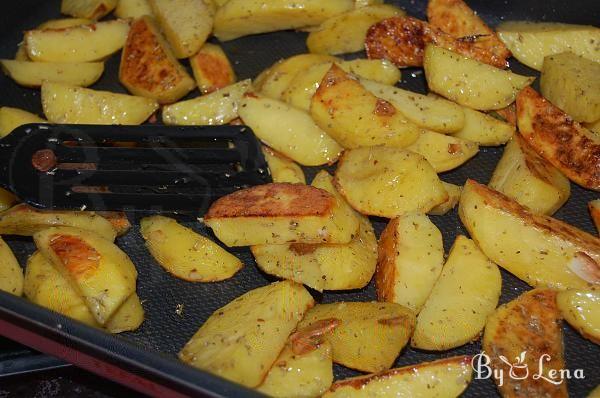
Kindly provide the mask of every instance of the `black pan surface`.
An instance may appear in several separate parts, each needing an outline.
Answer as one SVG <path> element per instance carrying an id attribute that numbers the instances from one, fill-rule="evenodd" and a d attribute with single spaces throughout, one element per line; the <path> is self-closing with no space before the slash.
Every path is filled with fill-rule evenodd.
<path id="1" fill-rule="evenodd" d="M 136 225 L 128 235 L 118 239 L 118 245 L 126 251 L 139 269 L 138 292 L 146 311 L 146 320 L 138 331 L 117 336 L 109 336 L 28 303 L 0 293 L 0 319 L 8 319 L 24 328 L 44 335 L 66 346 L 79 349 L 96 357 L 189 395 L 211 394 L 229 396 L 239 396 L 250 392 L 178 363 L 175 355 L 212 312 L 248 290 L 264 285 L 275 280 L 258 270 L 249 251 L 245 248 L 232 250 L 245 264 L 243 270 L 230 280 L 212 284 L 193 284 L 173 278 L 156 263 L 144 247 L 144 242 Z M 469 4 L 492 26 L 509 19 L 539 20 L 598 25 L 600 21 L 600 0 L 545 1 L 529 0 L 470 0 Z M 305 33 L 286 31 L 243 38 L 223 44 L 240 79 L 255 77 L 262 70 L 281 58 L 305 52 Z M 59 17 L 60 0 L 20 0 L 3 9 L 0 15 L 0 58 L 12 58 L 22 37 L 22 31 L 36 26 L 46 20 Z M 584 398 L 600 381 L 600 347 L 584 339 L 573 329 L 565 323 L 564 332 L 566 361 L 569 369 L 584 369 L 585 379 L 568 381 L 570 396 Z M 468 177 L 486 184 L 502 152 L 502 148 L 483 148 L 478 155 L 461 168 L 441 175 L 446 181 L 462 185 Z M 596 233 L 587 212 L 586 203 L 599 195 L 572 184 L 572 198 L 555 216 L 591 233 Z M 42 115 L 39 91 L 19 87 L 8 77 L 0 76 L 0 106 L 16 106 Z M 479 342 L 441 353 L 429 353 L 406 348 L 394 365 L 400 366 L 462 354 L 474 354 L 480 350 Z M 445 249 L 449 249 L 457 234 L 466 234 L 454 210 L 446 216 L 430 218 L 443 232 Z M 367 288 L 348 292 L 330 292 L 314 295 L 321 302 L 376 300 L 373 282 Z M 104 76 L 93 88 L 121 92 L 127 92 L 117 81 L 119 54 L 108 59 Z M 509 301 L 528 289 L 526 284 L 502 270 L 503 284 L 501 303 Z M 29 238 L 5 237 L 23 266 L 35 248 Z M 400 86 L 422 92 L 426 89 L 422 71 L 416 68 L 403 70 L 403 78 Z M 470 397 L 485 397 L 498 395 L 492 380 L 474 380 L 464 395 Z M 385 2 L 399 5 L 416 17 L 424 18 L 426 0 L 388 0 Z M 180 216 L 180 220 L 200 233 L 212 236 L 212 232 L 193 218 Z M 529 75 L 538 75 L 534 71 L 512 60 L 511 67 L 516 72 Z M 359 373 L 335 365 L 336 378 L 350 377 Z M 378 235 L 384 227 L 386 220 L 373 218 L 373 222 Z M 309 181 L 317 169 L 306 168 Z M 175 310 L 182 305 L 184 310 L 179 314 Z"/>

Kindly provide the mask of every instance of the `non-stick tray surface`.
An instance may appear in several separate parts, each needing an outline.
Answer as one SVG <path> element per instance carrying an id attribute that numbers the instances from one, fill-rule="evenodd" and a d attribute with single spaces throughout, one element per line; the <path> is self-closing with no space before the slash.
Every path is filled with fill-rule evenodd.
<path id="1" fill-rule="evenodd" d="M 138 292 L 146 312 L 146 320 L 138 331 L 114 337 L 106 335 L 17 299 L 0 294 L 0 318 L 10 319 L 24 329 L 42 333 L 68 347 L 77 349 L 111 364 L 116 364 L 130 372 L 186 394 L 212 393 L 216 395 L 237 396 L 251 392 L 182 365 L 176 360 L 176 354 L 212 312 L 248 290 L 264 285 L 275 280 L 258 270 L 249 251 L 245 248 L 232 250 L 246 265 L 234 278 L 218 283 L 189 283 L 170 276 L 153 259 L 146 250 L 136 222 L 131 232 L 117 241 L 139 268 Z M 469 0 L 469 4 L 493 27 L 502 20 L 513 19 L 537 20 L 599 25 L 600 21 L 600 0 L 545 1 L 529 0 Z M 243 38 L 223 44 L 240 79 L 251 78 L 279 59 L 306 51 L 304 33 L 286 31 Z M 46 20 L 59 17 L 60 0 L 20 0 L 6 5 L 0 14 L 0 58 L 12 58 L 22 37 L 22 32 Z M 569 369 L 584 369 L 585 379 L 568 381 L 571 397 L 583 397 L 600 382 L 600 347 L 584 339 L 574 329 L 564 324 L 566 360 Z M 482 148 L 479 154 L 465 165 L 454 171 L 442 174 L 442 179 L 462 185 L 468 177 L 486 184 L 502 152 L 502 148 Z M 572 184 L 572 195 L 568 202 L 555 216 L 591 233 L 596 233 L 586 209 L 587 202 L 599 196 Z M 41 114 L 40 91 L 20 87 L 7 77 L 0 76 L 0 105 L 18 107 Z M 406 348 L 394 365 L 401 366 L 461 354 L 474 354 L 480 350 L 479 342 L 441 353 L 429 353 Z M 443 233 L 445 249 L 449 249 L 457 234 L 466 234 L 454 210 L 445 216 L 430 217 Z M 322 302 L 375 300 L 376 296 L 372 282 L 366 289 L 347 292 L 314 293 L 317 300 Z M 93 88 L 125 93 L 117 78 L 119 54 L 108 59 L 104 76 Z M 528 285 L 502 270 L 503 284 L 501 303 L 509 301 L 528 289 Z M 23 266 L 35 247 L 29 238 L 5 237 Z M 405 68 L 400 86 L 424 92 L 425 86 L 422 70 Z M 492 380 L 474 380 L 464 395 L 470 397 L 497 396 Z M 385 1 L 402 7 L 413 15 L 423 19 L 427 0 Z M 96 366 L 101 373 L 131 384 L 142 383 L 122 376 L 118 372 L 86 361 L 88 368 Z M 180 216 L 180 220 L 198 232 L 212 236 L 210 231 L 194 218 Z M 356 375 L 354 371 L 335 365 L 335 376 L 341 378 Z M 524 74 L 538 74 L 512 60 L 511 69 Z M 386 219 L 372 219 L 378 235 L 384 227 Z M 306 169 L 309 181 L 317 170 Z M 149 387 L 145 391 L 159 391 Z"/>

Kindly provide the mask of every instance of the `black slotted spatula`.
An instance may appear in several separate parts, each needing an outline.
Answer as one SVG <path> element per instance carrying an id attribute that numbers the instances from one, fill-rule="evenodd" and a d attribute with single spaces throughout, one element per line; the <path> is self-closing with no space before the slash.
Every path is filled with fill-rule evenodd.
<path id="1" fill-rule="evenodd" d="M 0 141 L 0 171 L 2 184 L 23 201 L 38 208 L 57 209 L 69 209 L 147 211 L 192 211 L 196 214 L 203 214 L 214 199 L 242 188 L 270 182 L 270 176 L 259 143 L 250 129 L 245 126 L 172 127 L 164 126 L 119 126 L 30 124 L 19 127 Z"/>

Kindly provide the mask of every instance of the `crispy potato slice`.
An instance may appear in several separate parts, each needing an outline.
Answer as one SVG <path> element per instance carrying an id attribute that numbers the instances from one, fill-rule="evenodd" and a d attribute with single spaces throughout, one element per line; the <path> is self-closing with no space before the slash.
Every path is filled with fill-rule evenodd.
<path id="1" fill-rule="evenodd" d="M 214 202 L 209 209 L 204 219 L 205 223 L 212 228 L 217 237 L 228 246 L 244 246 L 262 244 L 308 243 L 348 243 L 358 230 L 358 218 L 349 217 L 346 209 L 340 205 L 333 195 L 321 189 L 299 184 L 274 183 L 244 189 L 223 197 Z"/>
<path id="2" fill-rule="evenodd" d="M 428 213 L 430 215 L 435 215 L 439 216 L 443 215 L 447 213 L 451 210 L 458 204 L 462 190 L 462 187 L 457 185 L 448 183 L 444 181 L 441 181 L 448 195 L 448 199 L 444 202 L 438 205 L 431 209 Z"/>
<path id="3" fill-rule="evenodd" d="M 263 145 L 262 148 L 262 152 L 268 165 L 270 173 L 274 183 L 295 183 L 306 184 L 304 173 L 301 167 L 290 159 L 268 147 Z"/>
<path id="4" fill-rule="evenodd" d="M 376 97 L 367 90 L 353 77 L 334 64 L 325 76 L 311 101 L 310 113 L 316 124 L 320 127 L 345 148 L 356 148 L 366 146 L 384 145 L 398 147 L 405 147 L 413 143 L 418 139 L 422 129 L 407 120 L 390 102 Z"/>
<path id="5" fill-rule="evenodd" d="M 190 58 L 190 62 L 196 82 L 201 92 L 204 94 L 210 93 L 230 85 L 236 82 L 236 76 L 232 66 L 227 56 L 221 47 L 217 45 L 209 43 L 205 43 L 196 54 Z"/>
<path id="6" fill-rule="evenodd" d="M 22 62 L 14 60 L 0 60 L 0 64 L 4 72 L 19 84 L 28 87 L 39 87 L 45 81 L 63 83 L 86 87 L 91 85 L 99 79 L 104 70 L 104 65 L 102 62 L 84 63 L 52 63 L 30 62 Z"/>
<path id="7" fill-rule="evenodd" d="M 492 369 L 504 371 L 501 378 L 494 377 L 502 397 L 518 397 L 520 391 L 525 392 L 527 396 L 539 396 L 568 397 L 566 383 L 555 384 L 534 376 L 540 371 L 545 378 L 557 381 L 557 376 L 551 377 L 549 373 L 552 369 L 558 374 L 558 370 L 565 369 L 560 315 L 556 302 L 556 291 L 548 289 L 537 289 L 527 292 L 510 302 L 501 306 L 488 318 L 482 344 L 484 351 L 490 358 Z M 524 369 L 536 369 L 528 374 L 524 374 Z M 516 377 L 508 377 L 511 369 Z M 515 361 L 515 367 L 508 366 Z M 543 367 L 538 365 L 543 362 Z"/>
<path id="8" fill-rule="evenodd" d="M 527 88 L 520 93 L 517 99 L 518 126 L 521 134 L 534 150 L 574 182 L 586 188 L 600 191 L 600 137 L 590 132 L 531 88 Z"/>
<path id="9" fill-rule="evenodd" d="M 541 287 L 587 289 L 600 283 L 600 239 L 584 232 L 570 225 L 545 215 L 538 215 L 530 212 L 513 200 L 502 194 L 472 180 L 468 180 L 463 189 L 459 205 L 459 214 L 462 222 L 475 242 L 488 258 L 527 283 L 534 287 Z"/>
<path id="10" fill-rule="evenodd" d="M 364 49 L 364 44 L 367 32 L 370 26 L 384 19 L 400 15 L 405 15 L 405 12 L 401 9 L 392 5 L 381 4 L 359 7 L 326 20 L 317 28 L 309 34 L 306 44 L 311 53 L 330 54 L 339 54 L 356 52 Z"/>
<path id="11" fill-rule="evenodd" d="M 51 123 L 72 124 L 107 124 L 138 125 L 148 119 L 158 108 L 158 103 L 152 99 L 89 89 L 66 84 L 43 82 L 41 90 L 42 104 L 45 115 Z"/>
<path id="12" fill-rule="evenodd" d="M 202 0 L 148 0 L 154 15 L 159 23 L 177 58 L 187 58 L 197 53 L 201 48 L 210 34 L 213 28 L 213 12 L 210 1 Z"/>
<path id="13" fill-rule="evenodd" d="M 143 218 L 140 223 L 140 231 L 146 242 L 146 246 L 152 255 L 163 268 L 174 276 L 192 282 L 208 282 L 221 281 L 230 278 L 242 268 L 242 262 L 235 256 L 229 253 L 207 238 L 181 225 L 174 219 L 162 216 L 157 215 Z"/>
<path id="14" fill-rule="evenodd" d="M 441 272 L 444 261 L 444 250 L 441 232 L 429 219 L 426 215 L 414 213 L 401 216 L 390 221 L 382 233 L 379 241 L 378 252 L 377 272 L 375 278 L 378 299 L 382 301 L 399 303 L 417 313 L 421 310 Z"/>
<path id="15" fill-rule="evenodd" d="M 538 155 L 521 136 L 515 135 L 505 148 L 501 159 L 497 165 L 488 185 L 492 188 L 508 196 L 536 213 L 551 215 L 555 212 L 566 202 L 570 195 L 570 184 L 568 179 L 549 163 Z"/>
<path id="16" fill-rule="evenodd" d="M 412 152 L 394 148 L 389 148 L 379 146 L 354 149 L 345 151 L 339 162 L 335 178 L 336 187 L 354 209 L 364 214 L 391 218 L 411 212 L 426 212 L 447 200 L 448 196 L 434 169 L 422 156 Z"/>
<path id="17" fill-rule="evenodd" d="M 0 188 L 0 213 L 1 213 L 7 210 L 13 206 L 18 200 L 16 196 L 6 189 Z"/>
<path id="18" fill-rule="evenodd" d="M 431 131 L 423 131 L 417 141 L 405 148 L 421 155 L 431 164 L 431 165 L 437 173 L 448 171 L 456 168 L 460 166 L 476 155 L 479 151 L 479 147 L 476 143 L 449 135 L 442 134 Z"/>
<path id="19" fill-rule="evenodd" d="M 124 20 L 112 20 L 88 25 L 76 26 L 60 29 L 40 29 L 27 31 L 24 39 L 29 58 L 37 62 L 89 62 L 101 60 L 121 49 L 125 43 L 129 29 L 129 22 Z"/>
<path id="20" fill-rule="evenodd" d="M 147 0 L 119 0 L 119 1 L 115 10 L 114 13 L 118 18 L 129 19 L 136 19 L 141 17 L 145 15 L 153 15 L 152 10 Z"/>
<path id="21" fill-rule="evenodd" d="M 242 100 L 238 110 L 239 115 L 246 125 L 248 125 L 262 142 L 302 165 L 309 166 L 314 166 L 334 163 L 342 150 L 341 146 L 315 123 L 307 112 L 294 108 L 283 102 L 252 93 L 247 93 Z"/>
<path id="22" fill-rule="evenodd" d="M 516 132 L 515 126 L 484 113 L 471 109 L 467 107 L 463 107 L 464 115 L 464 125 L 462 129 L 457 132 L 452 134 L 454 137 L 476 142 L 482 146 L 497 146 L 506 143 Z"/>
<path id="23" fill-rule="evenodd" d="M 63 29 L 72 27 L 76 26 L 93 24 L 93 21 L 91 19 L 83 18 L 62 18 L 56 19 L 49 20 L 39 25 L 36 29 Z"/>
<path id="24" fill-rule="evenodd" d="M 472 376 L 471 357 L 463 356 L 458 356 L 425 363 L 387 370 L 379 373 L 355 377 L 337 381 L 332 386 L 329 391 L 324 394 L 322 398 L 358 398 L 380 396 L 441 397 L 459 397 L 470 383 Z"/>
<path id="25" fill-rule="evenodd" d="M 600 49 L 597 44 L 600 40 L 600 28 L 587 25 L 576 25 L 551 22 L 507 21 L 500 24 L 497 28 L 498 35 L 518 61 L 536 70 L 541 70 L 544 58 L 549 55 L 570 51 L 596 62 L 600 62 Z"/>
<path id="26" fill-rule="evenodd" d="M 558 307 L 564 319 L 582 335 L 597 344 L 600 344 L 600 292 L 596 291 L 568 290 L 559 292 L 556 299 Z"/>
<path id="27" fill-rule="evenodd" d="M 213 313 L 179 353 L 179 358 L 186 363 L 248 387 L 257 387 L 263 380 L 285 345 L 289 335 L 296 327 L 306 311 L 314 305 L 314 300 L 303 286 L 287 281 L 282 281 L 249 291 Z"/>
<path id="28" fill-rule="evenodd" d="M 23 271 L 20 266 L 11 249 L 0 236 L 0 291 L 4 291 L 17 296 L 21 296 L 23 291 L 23 282 L 24 280 Z"/>
<path id="29" fill-rule="evenodd" d="M 266 2 L 262 0 L 229 0 L 218 9 L 214 21 L 214 35 L 221 41 L 225 41 L 248 35 L 319 25 L 327 19 L 350 10 L 354 7 L 354 0 L 329 0 L 325 2 L 318 0 L 277 0 Z"/>
<path id="30" fill-rule="evenodd" d="M 70 211 L 40 210 L 32 207 L 26 204 L 18 204 L 0 214 L 0 235 L 11 235 L 32 236 L 36 233 L 53 226 L 66 226 L 79 228 L 94 232 L 108 240 L 113 241 L 117 234 L 115 229 L 110 222 L 103 217 L 93 212 L 79 211 Z"/>
<path id="31" fill-rule="evenodd" d="M 45 120 L 34 114 L 17 108 L 7 107 L 0 107 L 0 138 L 10 134 L 13 130 L 22 125 L 32 123 L 47 123 Z"/>
<path id="32" fill-rule="evenodd" d="M 117 236 L 121 236 L 127 234 L 131 227 L 131 223 L 129 221 L 125 212 L 117 211 L 99 211 L 94 213 L 109 221 L 108 222 L 112 225 L 116 232 Z"/>
<path id="33" fill-rule="evenodd" d="M 318 304 L 308 312 L 298 326 L 298 330 L 326 320 L 339 320 L 339 325 L 326 338 L 332 346 L 333 361 L 347 367 L 367 372 L 376 372 L 389 369 L 402 349 L 406 345 L 414 327 L 415 317 L 413 312 L 401 305 L 393 303 L 361 302 L 341 302 L 329 304 Z"/>
<path id="34" fill-rule="evenodd" d="M 430 90 L 439 94 L 464 106 L 479 110 L 491 110 L 503 108 L 514 102 L 520 90 L 532 83 L 535 78 L 519 75 L 490 66 L 440 47 L 429 45 L 425 48 L 424 63 L 425 74 Z"/>
<path id="35" fill-rule="evenodd" d="M 82 297 L 98 323 L 104 325 L 121 305 L 125 302 L 130 295 L 135 292 L 137 273 L 136 268 L 126 254 L 112 242 L 93 232 L 73 227 L 52 227 L 35 233 L 33 237 L 37 247 L 61 274 Z"/>
<path id="36" fill-rule="evenodd" d="M 600 233 L 600 199 L 596 199 L 588 203 L 588 208 L 590 212 L 593 221 L 599 233 Z"/>
<path id="37" fill-rule="evenodd" d="M 496 309 L 501 292 L 502 280 L 499 268 L 481 252 L 474 242 L 460 234 L 455 241 L 440 275 L 417 318 L 417 322 L 410 346 L 421 349 L 440 351 L 458 347 L 472 341 L 477 340 L 485 325 L 487 317 Z"/>
<path id="38" fill-rule="evenodd" d="M 117 6 L 118 0 L 62 0 L 61 5 L 61 13 L 73 16 L 74 17 L 95 20 L 100 19 L 110 13 Z"/>
<path id="39" fill-rule="evenodd" d="M 174 102 L 189 93 L 196 85 L 185 69 L 176 59 L 151 16 L 144 16 L 133 22 L 122 53 L 119 74 L 119 80 L 131 93 L 156 100 L 162 104 Z"/>
<path id="40" fill-rule="evenodd" d="M 114 334 L 136 330 L 140 327 L 144 320 L 145 314 L 141 301 L 137 294 L 134 292 L 117 310 L 113 316 L 108 320 L 104 326 L 107 331 Z"/>
<path id="41" fill-rule="evenodd" d="M 547 99 L 579 122 L 594 122 L 600 119 L 600 78 L 600 62 L 595 62 L 570 52 L 566 52 L 561 54 L 551 55 L 544 58 L 540 83 L 541 93 Z"/>

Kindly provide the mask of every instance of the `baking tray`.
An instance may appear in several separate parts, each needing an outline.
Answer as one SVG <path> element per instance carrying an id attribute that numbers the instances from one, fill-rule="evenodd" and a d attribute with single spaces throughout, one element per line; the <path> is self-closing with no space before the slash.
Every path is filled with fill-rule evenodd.
<path id="1" fill-rule="evenodd" d="M 249 251 L 245 248 L 230 250 L 245 263 L 245 267 L 233 278 L 223 282 L 206 284 L 189 283 L 172 277 L 157 264 L 145 249 L 138 227 L 134 225 L 131 232 L 117 240 L 118 245 L 126 251 L 138 268 L 138 292 L 146 311 L 146 320 L 138 331 L 115 336 L 109 335 L 32 304 L 23 299 L 0 293 L 0 333 L 35 349 L 56 356 L 93 372 L 154 396 L 253 396 L 257 393 L 187 366 L 177 360 L 176 354 L 212 312 L 248 290 L 270 283 L 275 280 L 258 270 Z M 522 19 L 587 24 L 598 24 L 600 20 L 600 0 L 545 1 L 529 0 L 470 0 L 469 4 L 492 26 L 505 19 Z M 286 31 L 243 38 L 223 44 L 240 79 L 251 78 L 278 59 L 305 52 L 305 33 Z M 31 28 L 48 19 L 59 17 L 60 0 L 19 0 L 4 8 L 0 16 L 0 58 L 12 58 L 25 29 Z M 566 364 L 569 369 L 584 369 L 585 379 L 567 382 L 572 397 L 583 397 L 600 382 L 600 347 L 582 338 L 569 326 L 564 324 Z M 454 171 L 442 174 L 442 179 L 462 185 L 468 177 L 487 183 L 502 152 L 502 148 L 482 148 L 479 154 L 462 167 Z M 595 232 L 586 208 L 587 202 L 599 196 L 572 184 L 572 197 L 555 216 L 591 233 Z M 39 91 L 18 87 L 10 78 L 0 77 L 1 105 L 18 107 L 41 114 Z M 477 342 L 441 353 L 429 353 L 406 348 L 397 360 L 395 367 L 462 354 L 475 354 L 481 349 Z M 318 302 L 375 300 L 376 296 L 373 283 L 364 289 L 346 292 L 313 293 Z M 466 234 L 454 210 L 446 216 L 430 218 L 442 231 L 445 249 L 449 249 L 457 234 Z M 93 88 L 125 93 L 117 80 L 119 54 L 108 59 L 104 76 Z M 502 270 L 503 284 L 501 303 L 507 302 L 528 289 L 528 285 Z M 498 396 L 492 380 L 474 380 L 463 395 L 467 397 Z M 34 249 L 30 238 L 5 237 L 22 265 Z M 400 86 L 421 92 L 425 90 L 422 70 L 404 69 Z M 387 1 L 403 8 L 416 17 L 424 18 L 426 1 L 407 0 Z M 214 238 L 211 232 L 194 218 L 179 216 L 180 221 L 197 231 Z M 357 372 L 335 365 L 335 378 L 354 376 Z M 514 61 L 510 64 L 516 72 L 532 75 L 538 74 Z M 386 220 L 373 218 L 374 226 L 378 235 L 385 225 Z M 316 172 L 316 168 L 306 168 L 309 181 Z M 175 312 L 182 304 L 183 312 Z"/>

